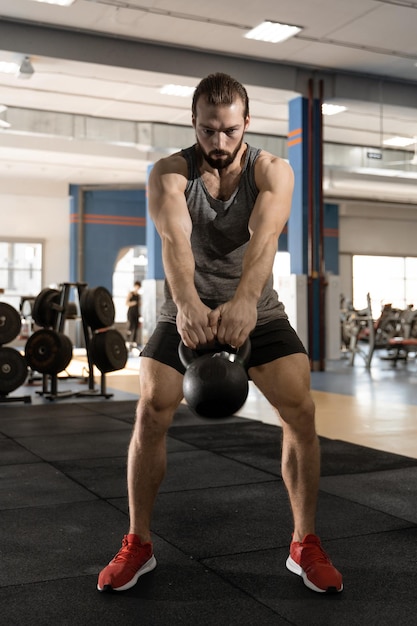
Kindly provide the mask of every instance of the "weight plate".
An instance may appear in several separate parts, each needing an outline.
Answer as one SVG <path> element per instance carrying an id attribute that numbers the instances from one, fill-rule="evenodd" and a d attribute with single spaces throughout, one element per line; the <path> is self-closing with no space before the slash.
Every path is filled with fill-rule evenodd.
<path id="1" fill-rule="evenodd" d="M 90 345 L 90 352 L 92 360 L 99 370 L 103 373 L 119 370 L 124 368 L 127 362 L 128 354 L 124 339 L 120 332 L 114 329 L 110 329 L 102 332 L 95 333 L 92 338 Z"/>
<path id="2" fill-rule="evenodd" d="M 16 350 L 12 348 L 5 347 L 0 349 L 0 395 L 6 395 L 23 384 L 27 378 L 28 370 L 27 364 L 24 357 Z"/>
<path id="3" fill-rule="evenodd" d="M 33 304 L 32 317 L 35 323 L 39 326 L 47 328 L 55 326 L 59 312 L 60 296 L 60 291 L 50 288 L 45 288 L 37 295 Z"/>
<path id="4" fill-rule="evenodd" d="M 26 343 L 25 354 L 28 365 L 34 370 L 43 374 L 48 374 L 52 375 L 57 374 L 65 369 L 69 364 L 72 358 L 72 344 L 69 338 L 65 335 L 49 329 L 42 329 L 33 333 Z"/>
<path id="5" fill-rule="evenodd" d="M 62 333 L 58 333 L 60 341 L 60 349 L 59 351 L 60 359 L 57 363 L 58 367 L 58 372 L 65 370 L 67 366 L 68 366 L 72 359 L 72 354 L 73 346 L 71 341 L 69 337 Z"/>
<path id="6" fill-rule="evenodd" d="M 20 333 L 21 325 L 21 318 L 19 312 L 12 306 L 7 303 L 0 302 L 0 344 L 5 344 L 11 341 Z"/>
<path id="7" fill-rule="evenodd" d="M 92 330 L 96 330 L 109 327 L 114 323 L 115 311 L 114 303 L 110 292 L 104 287 L 99 286 L 91 289 L 85 289 L 82 294 L 80 300 L 80 306 L 83 317 Z"/>

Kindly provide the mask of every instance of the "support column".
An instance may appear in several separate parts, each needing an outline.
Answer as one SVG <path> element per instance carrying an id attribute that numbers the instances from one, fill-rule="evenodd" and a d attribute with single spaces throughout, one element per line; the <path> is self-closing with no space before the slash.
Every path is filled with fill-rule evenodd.
<path id="1" fill-rule="evenodd" d="M 161 306 L 164 299 L 163 287 L 165 278 L 162 260 L 162 249 L 161 240 L 152 220 L 149 214 L 148 199 L 146 202 L 146 242 L 148 263 L 146 279 L 142 282 L 142 309 L 143 325 L 142 342 L 146 343 L 155 328 Z M 149 165 L 147 175 L 149 176 L 152 166 Z"/>
<path id="2" fill-rule="evenodd" d="M 325 370 L 325 278 L 323 248 L 323 230 L 322 163 L 322 121 L 321 104 L 322 100 L 321 81 L 319 86 L 320 92 L 318 98 L 314 98 L 313 91 L 314 85 L 312 79 L 309 83 L 309 98 L 299 97 L 289 102 L 289 112 L 288 156 L 295 175 L 295 182 L 292 209 L 288 225 L 288 248 L 291 259 L 291 273 L 301 277 L 306 277 L 307 293 L 306 301 L 308 306 L 302 311 L 298 311 L 298 318 L 305 316 L 307 328 L 307 348 L 313 370 Z"/>
<path id="3" fill-rule="evenodd" d="M 291 304 L 291 313 L 290 320 L 309 353 L 310 347 L 310 333 L 308 313 L 308 296 L 307 279 L 310 264 L 309 257 L 309 190 L 308 186 L 309 174 L 308 169 L 309 165 L 308 152 L 309 145 L 308 136 L 308 117 L 309 113 L 308 100 L 302 97 L 298 97 L 289 102 L 288 158 L 295 176 L 291 213 L 288 223 L 288 250 L 290 254 L 291 274 L 290 286 L 291 290 L 290 300 Z"/>

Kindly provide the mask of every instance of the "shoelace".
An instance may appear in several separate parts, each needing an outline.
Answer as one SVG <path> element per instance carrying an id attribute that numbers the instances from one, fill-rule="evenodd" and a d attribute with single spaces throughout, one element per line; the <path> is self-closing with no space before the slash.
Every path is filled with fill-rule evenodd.
<path id="1" fill-rule="evenodd" d="M 120 562 L 127 561 L 136 555 L 139 548 L 140 547 L 133 544 L 129 544 L 125 538 L 122 542 L 122 547 L 114 558 L 114 562 Z"/>
<path id="2" fill-rule="evenodd" d="M 331 562 L 328 556 L 324 550 L 320 545 L 316 544 L 305 544 L 304 549 L 306 552 L 306 556 L 308 564 L 314 563 L 331 564 Z"/>

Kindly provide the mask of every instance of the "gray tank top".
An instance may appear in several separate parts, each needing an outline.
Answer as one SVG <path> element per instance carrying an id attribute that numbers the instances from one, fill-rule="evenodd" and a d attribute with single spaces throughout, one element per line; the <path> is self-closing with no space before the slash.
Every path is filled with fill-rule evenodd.
<path id="1" fill-rule="evenodd" d="M 254 164 L 261 151 L 248 145 L 239 184 L 228 200 L 224 201 L 212 197 L 207 190 L 199 172 L 196 145 L 181 151 L 188 165 L 188 181 L 186 186 L 185 195 L 193 226 L 191 240 L 195 261 L 195 285 L 201 300 L 212 309 L 233 297 L 241 276 L 242 262 L 250 237 L 248 226 L 250 216 L 258 194 L 254 174 Z M 266 323 L 274 319 L 287 317 L 284 308 L 273 288 L 272 274 L 266 284 L 257 305 L 258 313 L 257 325 Z M 165 281 L 165 301 L 161 309 L 160 321 L 175 322 L 177 309 L 172 299 L 167 281 Z"/>

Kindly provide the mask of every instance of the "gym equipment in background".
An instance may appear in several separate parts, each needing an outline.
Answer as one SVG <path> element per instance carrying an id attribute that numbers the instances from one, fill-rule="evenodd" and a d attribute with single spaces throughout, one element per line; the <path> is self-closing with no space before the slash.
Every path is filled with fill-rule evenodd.
<path id="1" fill-rule="evenodd" d="M 106 373 L 119 370 L 125 367 L 127 360 L 127 350 L 123 336 L 116 330 L 111 328 L 95 332 L 92 337 L 90 347 L 92 361 L 102 373 Z"/>
<path id="2" fill-rule="evenodd" d="M 65 370 L 71 361 L 73 347 L 71 341 L 65 334 L 49 329 L 41 329 L 34 332 L 27 341 L 25 348 L 25 354 L 28 365 L 34 370 L 42 374 L 55 375 Z"/>
<path id="3" fill-rule="evenodd" d="M 21 318 L 19 312 L 9 304 L 4 302 L 0 302 L 0 402 L 8 402 L 23 401 L 28 404 L 32 401 L 29 395 L 16 397 L 18 396 L 11 397 L 8 395 L 19 387 L 26 381 L 28 374 L 28 368 L 27 363 L 24 357 L 17 349 L 10 347 L 4 347 L 4 345 L 12 341 L 19 335 L 21 327 Z"/>
<path id="4" fill-rule="evenodd" d="M 116 371 L 124 368 L 128 358 L 128 354 L 124 339 L 121 333 L 112 327 L 114 323 L 115 309 L 111 293 L 104 287 L 99 286 L 89 289 L 85 288 L 80 296 L 80 307 L 82 316 L 89 368 L 89 392 L 81 392 L 76 395 L 100 395 L 108 399 L 114 395 L 106 391 L 106 373 Z M 101 373 L 101 379 L 100 392 L 95 391 L 94 378 L 94 364 Z"/>
<path id="5" fill-rule="evenodd" d="M 99 286 L 94 288 L 84 290 L 81 295 L 80 300 L 80 307 L 82 315 L 88 325 L 93 331 L 98 329 L 107 328 L 113 325 L 115 316 L 115 309 L 112 297 L 109 291 L 104 287 Z"/>

